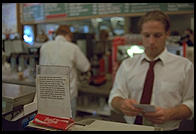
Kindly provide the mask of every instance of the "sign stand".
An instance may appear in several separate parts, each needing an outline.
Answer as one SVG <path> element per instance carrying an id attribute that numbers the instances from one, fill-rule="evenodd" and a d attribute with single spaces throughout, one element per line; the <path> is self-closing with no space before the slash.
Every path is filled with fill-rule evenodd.
<path id="1" fill-rule="evenodd" d="M 36 81 L 37 99 L 38 113 L 35 117 L 33 121 L 33 123 L 43 126 L 56 128 L 59 129 L 66 130 L 74 124 L 74 120 L 72 118 L 71 106 L 70 97 L 70 90 L 69 92 L 70 86 L 69 72 L 69 67 L 65 66 L 38 65 L 37 67 L 36 65 Z"/>

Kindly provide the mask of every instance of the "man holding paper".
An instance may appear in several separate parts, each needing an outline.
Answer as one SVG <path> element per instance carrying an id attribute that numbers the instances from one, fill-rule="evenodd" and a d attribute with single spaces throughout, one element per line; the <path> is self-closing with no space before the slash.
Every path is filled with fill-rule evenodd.
<path id="1" fill-rule="evenodd" d="M 193 118 L 194 112 L 194 68 L 192 63 L 187 59 L 183 57 L 172 54 L 167 51 L 165 42 L 170 32 L 170 26 L 169 17 L 161 11 L 152 11 L 147 13 L 140 19 L 139 26 L 142 37 L 143 45 L 145 49 L 145 53 L 141 55 L 137 55 L 132 58 L 129 58 L 123 61 L 118 70 L 116 75 L 113 87 L 110 93 L 109 100 L 108 99 L 109 105 L 114 111 L 121 112 L 125 115 L 124 117 L 127 123 L 141 124 L 146 125 L 151 125 L 155 127 L 160 127 L 164 130 L 174 130 L 178 129 L 180 124 L 181 120 L 185 119 L 189 119 Z"/>

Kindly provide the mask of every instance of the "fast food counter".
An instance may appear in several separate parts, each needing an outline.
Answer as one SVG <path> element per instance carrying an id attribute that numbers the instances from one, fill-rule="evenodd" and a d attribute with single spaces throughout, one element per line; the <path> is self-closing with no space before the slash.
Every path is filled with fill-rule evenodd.
<path id="1" fill-rule="evenodd" d="M 3 99 L 2 106 L 2 117 L 5 117 L 4 120 L 6 119 L 9 123 L 9 126 L 16 126 L 21 128 L 21 130 L 36 130 L 53 131 L 57 131 L 57 129 L 43 127 L 33 124 L 32 121 L 36 114 L 36 111 L 30 112 L 28 114 L 24 114 L 24 105 L 28 105 L 32 103 L 35 95 L 35 82 L 33 81 L 13 79 L 3 79 L 2 82 L 2 101 Z M 115 131 L 148 131 L 158 131 L 162 129 L 158 128 L 157 128 L 146 126 L 131 125 L 129 124 L 111 121 L 108 121 L 96 119 L 95 119 L 84 118 L 79 121 L 76 121 L 74 125 L 67 130 L 70 131 Z M 111 87 L 111 81 L 109 81 L 103 85 L 98 87 L 89 85 L 85 82 L 82 82 L 80 87 L 79 88 L 79 93 L 82 93 L 83 95 L 87 93 L 94 95 L 98 95 L 103 97 L 107 97 L 110 91 Z M 12 117 L 8 119 L 6 116 L 10 115 L 8 114 L 12 114 Z M 16 115 L 16 110 L 18 113 L 18 115 Z M 26 127 L 24 126 L 27 125 Z"/>
<path id="2" fill-rule="evenodd" d="M 108 106 L 107 105 L 107 99 L 109 95 L 110 91 L 112 87 L 112 80 L 110 79 L 108 79 L 105 84 L 98 86 L 89 85 L 88 82 L 89 81 L 81 81 L 79 85 L 78 86 L 78 100 L 77 98 L 78 104 L 77 111 L 85 112 L 90 114 L 95 113 L 99 115 L 108 116 L 110 116 L 110 111 Z M 5 83 L 21 85 L 32 87 L 36 88 L 35 87 L 35 79 L 34 81 L 27 79 L 19 80 L 18 78 L 9 76 L 9 78 L 3 77 L 2 82 Z"/>
<path id="3" fill-rule="evenodd" d="M 162 131 L 162 128 L 148 126 L 140 125 L 135 125 L 124 123 L 115 122 L 109 121 L 100 120 L 92 119 L 88 118 L 90 119 L 85 119 L 77 122 L 69 128 L 68 129 L 67 131 Z M 25 128 L 28 130 L 34 130 L 39 131 L 37 130 L 44 131 L 60 131 L 62 130 L 46 127 L 45 127 L 33 124 L 31 121 L 28 126 Z"/>

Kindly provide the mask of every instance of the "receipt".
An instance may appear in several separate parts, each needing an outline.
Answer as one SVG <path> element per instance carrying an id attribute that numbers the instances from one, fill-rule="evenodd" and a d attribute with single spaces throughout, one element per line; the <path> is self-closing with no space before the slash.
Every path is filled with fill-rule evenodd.
<path id="1" fill-rule="evenodd" d="M 139 108 L 143 110 L 143 112 L 155 112 L 155 106 L 147 104 L 132 104 L 137 108 Z"/>

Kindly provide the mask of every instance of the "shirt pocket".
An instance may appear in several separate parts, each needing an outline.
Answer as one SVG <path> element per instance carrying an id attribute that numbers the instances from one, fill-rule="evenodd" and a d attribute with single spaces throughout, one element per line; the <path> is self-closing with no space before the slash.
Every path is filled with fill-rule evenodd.
<path id="1" fill-rule="evenodd" d="M 156 101 L 160 103 L 159 104 L 165 107 L 171 107 L 176 105 L 180 103 L 181 101 L 180 88 L 180 84 L 179 86 L 178 82 L 162 81 L 161 81 L 157 91 L 156 94 Z"/>

